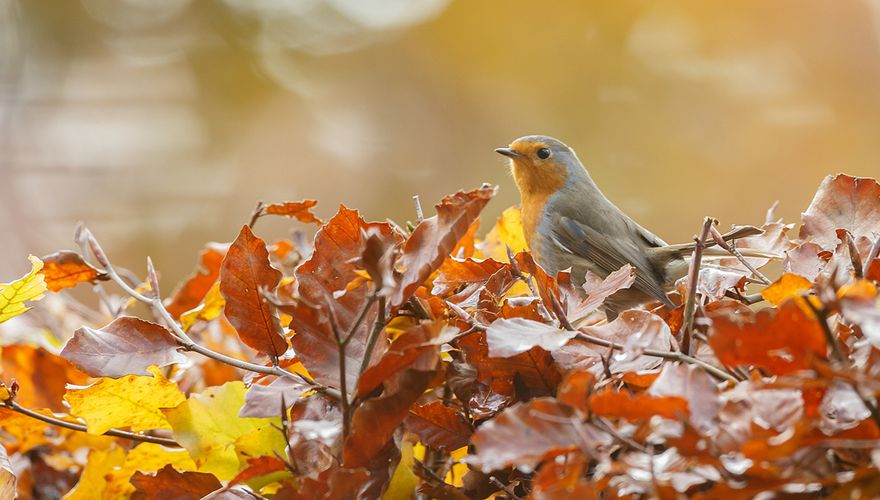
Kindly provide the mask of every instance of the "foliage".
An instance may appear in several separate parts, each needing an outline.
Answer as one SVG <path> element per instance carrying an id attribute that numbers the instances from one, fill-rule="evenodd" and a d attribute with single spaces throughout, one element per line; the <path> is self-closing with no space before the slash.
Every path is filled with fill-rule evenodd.
<path id="1" fill-rule="evenodd" d="M 311 211 L 314 201 L 261 204 L 231 244 L 208 244 L 193 275 L 162 300 L 152 262 L 143 281 L 115 267 L 89 230 L 79 231 L 80 252 L 62 251 L 32 262 L 31 273 L 0 288 L 0 334 L 3 338 L 0 420 L 0 493 L 17 488 L 22 497 L 67 494 L 67 498 L 380 498 L 480 498 L 494 495 L 515 498 L 752 497 L 760 492 L 854 497 L 880 495 L 880 418 L 877 395 L 880 390 L 880 222 L 877 181 L 840 175 L 827 178 L 805 213 L 798 240 L 787 235 L 793 226 L 768 218 L 762 234 L 742 239 L 722 261 L 700 262 L 697 284 L 682 278 L 671 296 L 675 309 L 652 303 L 607 322 L 601 307 L 606 298 L 634 283 L 629 265 L 607 276 L 588 275 L 580 288 L 567 271 L 549 276 L 526 250 L 517 209 L 507 209 L 483 240 L 477 239 L 479 215 L 496 191 L 488 186 L 443 198 L 433 215 L 406 230 L 391 222 L 368 222 L 344 205 L 324 224 Z M 312 246 L 285 240 L 268 244 L 253 231 L 260 217 L 278 215 L 319 226 Z M 782 273 L 774 283 L 750 269 L 766 266 L 770 259 L 736 256 L 736 248 L 751 248 L 782 257 Z M 101 302 L 97 310 L 88 309 L 64 291 L 91 282 Z M 684 314 L 688 296 L 695 296 L 692 319 Z M 28 315 L 26 302 L 43 298 Z"/>

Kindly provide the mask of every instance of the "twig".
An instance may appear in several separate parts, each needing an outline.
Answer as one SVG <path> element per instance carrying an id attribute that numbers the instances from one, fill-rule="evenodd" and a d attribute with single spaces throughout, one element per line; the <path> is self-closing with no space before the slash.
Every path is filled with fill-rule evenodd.
<path id="1" fill-rule="evenodd" d="M 711 227 L 716 221 L 710 217 L 705 217 L 703 226 L 699 237 L 695 239 L 695 245 L 690 265 L 688 276 L 689 283 L 684 315 L 681 347 L 680 348 L 683 353 L 689 354 L 690 350 L 691 338 L 696 307 L 696 292 L 698 284 L 700 268 L 702 261 L 702 252 Z"/>
<path id="2" fill-rule="evenodd" d="M 713 239 L 718 246 L 729 252 L 755 276 L 756 276 L 762 284 L 769 285 L 773 282 L 759 271 L 752 264 L 747 261 L 740 251 L 736 247 L 735 239 L 729 244 L 724 240 L 722 234 L 713 226 L 710 227 L 710 233 Z"/>
<path id="3" fill-rule="evenodd" d="M 307 384 L 316 388 L 332 397 L 338 397 L 333 389 L 322 386 L 309 377 L 301 373 L 288 371 L 276 365 L 266 366 L 237 359 L 210 349 L 194 342 L 171 315 L 165 307 L 160 297 L 147 297 L 133 288 L 121 278 L 92 234 L 86 228 L 85 235 L 93 254 L 103 268 L 103 272 L 127 294 L 133 298 L 152 307 L 166 323 L 174 335 L 176 340 L 185 350 L 195 352 L 215 360 L 243 370 L 259 373 L 298 379 Z"/>
<path id="4" fill-rule="evenodd" d="M 386 305 L 386 297 L 380 296 L 378 302 L 378 312 L 376 320 L 367 342 L 365 349 L 364 356 L 359 371 L 359 375 L 363 373 L 368 367 L 370 363 L 373 351 L 377 342 L 379 336 L 385 325 Z"/>
<path id="5" fill-rule="evenodd" d="M 846 242 L 856 278 L 860 279 L 864 277 L 863 267 L 855 241 L 851 233 L 846 229 L 845 234 Z"/>
<path id="6" fill-rule="evenodd" d="M 13 400 L 10 399 L 3 403 L 6 408 L 49 424 L 81 432 L 88 432 L 86 425 L 70 422 L 43 414 L 37 412 L 22 406 Z M 114 429 L 110 429 L 102 435 L 118 437 L 135 441 L 154 443 L 170 447 L 181 447 L 175 440 Z"/>
<path id="7" fill-rule="evenodd" d="M 870 269 L 871 263 L 880 256 L 880 235 L 878 235 L 875 240 L 868 254 L 868 256 L 865 262 L 864 267 L 866 270 Z"/>
<path id="8" fill-rule="evenodd" d="M 842 353 L 830 327 L 828 323 L 828 311 L 826 306 L 819 308 L 812 303 L 808 298 L 804 298 L 804 300 L 817 319 L 826 338 L 826 341 L 831 349 L 834 364 L 839 365 L 845 363 L 845 358 Z M 858 396 L 864 405 L 869 411 L 873 420 L 878 427 L 880 427 L 880 412 L 874 402 L 862 393 L 857 383 L 853 381 L 844 380 L 853 390 Z"/>
<path id="9" fill-rule="evenodd" d="M 252 230 L 257 221 L 264 213 L 265 204 L 260 200 L 255 207 L 253 211 L 250 219 L 248 225 Z"/>
<path id="10" fill-rule="evenodd" d="M 742 295 L 739 290 L 734 289 L 725 291 L 725 296 L 738 300 L 742 302 L 747 305 L 751 305 L 765 300 L 761 294 L 759 293 L 747 295 Z"/>
<path id="11" fill-rule="evenodd" d="M 417 218 L 418 223 L 421 223 L 424 219 L 424 215 L 420 201 L 419 195 L 413 195 L 412 197 L 415 207 Z"/>
<path id="12" fill-rule="evenodd" d="M 494 476 L 490 476 L 489 481 L 494 485 L 502 490 L 514 500 L 521 500 L 522 497 L 516 494 L 510 486 L 506 485 Z"/>
<path id="13" fill-rule="evenodd" d="M 347 359 L 345 355 L 347 344 L 351 337 L 350 333 L 346 339 L 342 339 L 339 332 L 339 327 L 333 314 L 328 314 L 328 316 L 337 346 L 339 387 L 341 395 L 342 431 L 343 441 L 347 440 L 350 430 L 351 411 L 347 385 Z M 363 308 L 361 317 L 365 315 L 363 311 L 369 308 L 368 302 L 367 306 Z"/>

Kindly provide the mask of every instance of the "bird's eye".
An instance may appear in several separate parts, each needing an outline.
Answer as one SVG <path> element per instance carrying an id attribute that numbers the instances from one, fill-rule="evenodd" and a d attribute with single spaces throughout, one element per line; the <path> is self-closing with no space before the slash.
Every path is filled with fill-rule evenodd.
<path id="1" fill-rule="evenodd" d="M 542 148 L 537 151 L 537 154 L 538 158 L 542 159 L 546 159 L 550 157 L 551 153 L 551 152 L 549 148 Z"/>

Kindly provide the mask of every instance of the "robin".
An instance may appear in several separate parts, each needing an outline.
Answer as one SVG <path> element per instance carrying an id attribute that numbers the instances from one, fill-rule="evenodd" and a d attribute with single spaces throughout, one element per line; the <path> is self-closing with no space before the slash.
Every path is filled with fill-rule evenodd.
<path id="1" fill-rule="evenodd" d="M 605 311 L 610 321 L 621 311 L 655 300 L 671 308 L 675 307 L 666 294 L 687 271 L 695 243 L 670 245 L 634 221 L 604 196 L 572 149 L 561 141 L 547 136 L 533 135 L 518 138 L 506 148 L 499 148 L 494 151 L 511 159 L 512 172 L 520 193 L 524 234 L 535 259 L 546 271 L 554 275 L 562 270 L 571 268 L 573 281 L 579 285 L 584 282 L 587 270 L 603 278 L 626 264 L 631 264 L 635 270 L 635 281 L 632 287 L 619 291 L 605 301 Z M 738 230 L 724 235 L 725 240 L 761 232 L 756 228 L 746 231 Z M 726 252 L 707 252 L 730 257 Z"/>

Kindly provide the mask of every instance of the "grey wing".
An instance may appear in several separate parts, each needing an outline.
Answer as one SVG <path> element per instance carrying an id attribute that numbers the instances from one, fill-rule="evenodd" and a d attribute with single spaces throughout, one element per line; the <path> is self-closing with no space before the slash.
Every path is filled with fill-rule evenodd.
<path id="1" fill-rule="evenodd" d="M 631 240 L 609 237 L 588 226 L 562 215 L 555 226 L 553 237 L 555 242 L 570 252 L 594 263 L 609 272 L 616 270 L 627 264 L 631 264 L 636 270 L 635 287 L 648 294 L 669 307 L 675 307 L 663 291 L 664 277 L 656 270 L 642 249 Z M 662 240 L 644 230 L 644 234 L 638 233 L 651 246 L 663 246 Z"/>

